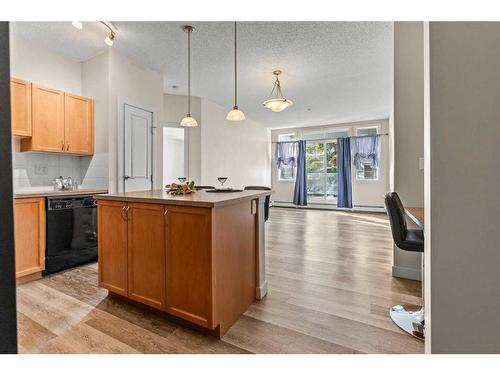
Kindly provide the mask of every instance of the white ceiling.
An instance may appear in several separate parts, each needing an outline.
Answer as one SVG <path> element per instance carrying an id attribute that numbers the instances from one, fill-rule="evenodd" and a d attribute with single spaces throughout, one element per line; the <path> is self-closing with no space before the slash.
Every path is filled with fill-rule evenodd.
<path id="1" fill-rule="evenodd" d="M 393 60 L 393 24 L 387 22 L 243 22 L 238 24 L 239 106 L 249 118 L 272 128 L 316 125 L 383 118 L 389 117 L 392 107 Z M 179 22 L 113 22 L 118 31 L 114 49 L 138 63 L 163 73 L 165 92 L 179 94 L 186 93 L 186 66 L 187 40 Z M 188 22 L 197 28 L 192 37 L 192 94 L 207 98 L 230 109 L 233 101 L 233 22 Z M 13 33 L 80 61 L 85 61 L 103 52 L 107 47 L 103 42 L 106 32 L 105 26 L 85 21 L 83 32 L 76 29 L 68 22 L 15 22 L 11 29 Z M 274 78 L 271 72 L 276 69 L 284 70 L 281 79 L 284 96 L 294 101 L 294 106 L 280 113 L 272 113 L 260 104 L 267 98 L 272 88 Z M 174 90 L 171 85 L 180 85 Z"/>

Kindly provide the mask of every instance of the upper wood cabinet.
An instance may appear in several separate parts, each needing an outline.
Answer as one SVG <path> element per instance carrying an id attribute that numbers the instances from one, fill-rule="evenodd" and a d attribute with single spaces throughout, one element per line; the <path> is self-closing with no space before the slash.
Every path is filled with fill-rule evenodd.
<path id="1" fill-rule="evenodd" d="M 57 90 L 32 84 L 32 137 L 28 139 L 21 139 L 21 151 L 34 151 L 65 152 L 65 144 L 64 103 L 64 92 Z"/>
<path id="2" fill-rule="evenodd" d="M 11 78 L 11 107 L 12 129 L 12 135 L 23 137 L 31 137 L 32 133 L 31 99 L 32 95 L 32 86 L 31 82 L 24 81 L 19 79 Z"/>
<path id="3" fill-rule="evenodd" d="M 21 198 L 15 200 L 15 249 L 16 277 L 22 277 L 38 273 L 45 269 L 45 198 Z"/>
<path id="4" fill-rule="evenodd" d="M 65 93 L 65 134 L 66 152 L 78 154 L 93 154 L 94 142 L 93 100 L 72 94 Z"/>
<path id="5" fill-rule="evenodd" d="M 24 106 L 30 109 L 30 135 L 22 135 L 29 138 L 21 138 L 21 151 L 34 151 L 60 153 L 69 153 L 79 155 L 92 155 L 94 151 L 94 104 L 92 99 L 87 98 L 31 83 L 30 88 L 30 106 Z M 21 116 L 20 98 L 14 99 L 14 90 L 12 97 L 13 109 L 13 114 L 16 113 L 16 118 Z M 17 87 L 16 97 L 21 97 L 21 90 Z M 12 132 L 16 135 L 21 135 L 21 132 Z M 20 120 L 12 122 L 17 124 Z M 13 82 L 18 81 L 12 78 Z"/>

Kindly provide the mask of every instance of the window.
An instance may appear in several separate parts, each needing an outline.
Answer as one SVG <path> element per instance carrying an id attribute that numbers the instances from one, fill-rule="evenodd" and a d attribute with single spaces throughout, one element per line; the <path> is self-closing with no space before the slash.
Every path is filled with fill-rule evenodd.
<path id="1" fill-rule="evenodd" d="M 295 181 L 296 169 L 294 166 L 290 165 L 283 165 L 279 168 L 278 173 L 278 179 L 282 181 Z M 279 142 L 293 141 L 297 138 L 295 133 L 290 133 L 288 134 L 282 134 L 278 135 L 278 138 Z"/>
<path id="2" fill-rule="evenodd" d="M 333 203 L 336 201 L 338 192 L 337 155 L 337 138 L 342 137 L 347 137 L 350 132 L 346 129 L 329 129 L 319 132 L 312 132 L 304 134 L 303 138 L 307 140 L 306 147 L 306 162 L 307 186 L 308 196 L 314 201 L 327 201 Z"/>
<path id="3" fill-rule="evenodd" d="M 373 167 L 370 162 L 362 162 L 360 166 L 356 171 L 356 176 L 357 180 L 378 180 L 378 168 Z M 362 127 L 356 129 L 356 136 L 367 136 L 379 134 L 379 125 L 374 126 Z"/>

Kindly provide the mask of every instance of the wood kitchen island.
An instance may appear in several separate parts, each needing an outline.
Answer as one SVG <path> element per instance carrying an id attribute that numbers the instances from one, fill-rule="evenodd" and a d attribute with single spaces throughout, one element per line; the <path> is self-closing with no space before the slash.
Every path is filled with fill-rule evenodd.
<path id="1" fill-rule="evenodd" d="M 227 193 L 210 193 L 202 190 L 189 195 L 173 196 L 162 190 L 154 190 L 111 194 L 102 194 L 95 196 L 98 202 L 99 285 L 110 292 L 128 299 L 157 309 L 209 330 L 218 337 L 222 337 L 239 318 L 255 299 L 262 299 L 267 292 L 264 259 L 264 200 L 272 191 L 247 191 Z"/>

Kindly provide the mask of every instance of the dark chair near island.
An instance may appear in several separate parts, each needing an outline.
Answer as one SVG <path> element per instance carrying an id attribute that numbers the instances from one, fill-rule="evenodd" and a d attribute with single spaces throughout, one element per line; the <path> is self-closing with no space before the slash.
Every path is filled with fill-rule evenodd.
<path id="1" fill-rule="evenodd" d="M 406 213 L 405 209 L 397 193 L 392 192 L 385 195 L 385 204 L 387 213 L 389 217 L 393 240 L 399 249 L 412 252 L 418 252 L 423 254 L 424 250 L 424 238 L 423 229 L 407 229 Z M 422 308 L 417 311 L 408 311 L 401 305 L 393 306 L 390 311 L 390 315 L 393 321 L 402 329 L 411 334 L 420 338 L 424 338 L 424 299 L 422 298 Z M 422 281 L 424 274 L 422 268 Z M 423 264 L 423 256 L 422 258 L 422 266 Z M 423 297 L 423 287 L 422 289 L 422 295 Z"/>
<path id="2" fill-rule="evenodd" d="M 269 217 L 270 198 L 270 194 L 265 197 L 265 221 L 267 221 Z M 245 186 L 244 190 L 272 190 L 271 188 L 264 186 Z"/>
<path id="3" fill-rule="evenodd" d="M 198 190 L 202 190 L 215 189 L 215 187 L 213 186 L 196 186 L 195 184 L 195 189 Z"/>

